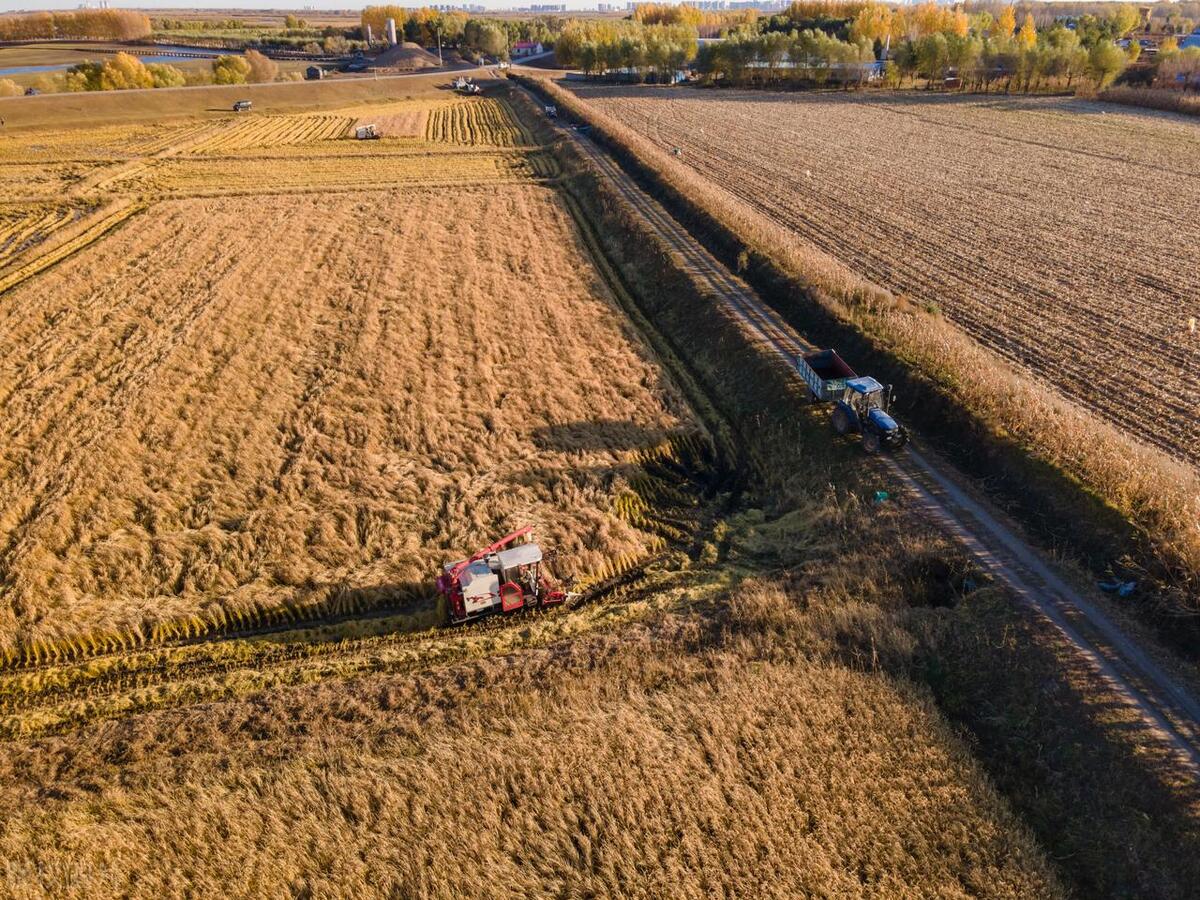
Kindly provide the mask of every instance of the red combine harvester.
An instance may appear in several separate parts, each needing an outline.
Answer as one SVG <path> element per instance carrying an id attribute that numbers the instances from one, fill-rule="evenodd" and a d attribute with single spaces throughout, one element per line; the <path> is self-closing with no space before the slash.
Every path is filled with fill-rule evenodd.
<path id="1" fill-rule="evenodd" d="M 540 547 L 532 538 L 532 526 L 526 526 L 464 560 L 446 564 L 437 581 L 438 591 L 446 597 L 449 621 L 455 625 L 495 612 L 510 613 L 523 608 L 544 608 L 562 603 L 567 595 L 542 572 L 543 553 Z"/>

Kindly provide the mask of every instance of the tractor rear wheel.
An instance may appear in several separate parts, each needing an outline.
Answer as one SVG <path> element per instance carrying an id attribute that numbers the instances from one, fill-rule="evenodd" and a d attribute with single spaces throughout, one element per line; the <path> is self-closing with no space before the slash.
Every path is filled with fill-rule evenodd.
<path id="1" fill-rule="evenodd" d="M 845 435 L 851 428 L 851 423 L 848 415 L 842 408 L 836 407 L 833 412 L 832 417 L 832 424 L 835 431 L 840 435 Z"/>

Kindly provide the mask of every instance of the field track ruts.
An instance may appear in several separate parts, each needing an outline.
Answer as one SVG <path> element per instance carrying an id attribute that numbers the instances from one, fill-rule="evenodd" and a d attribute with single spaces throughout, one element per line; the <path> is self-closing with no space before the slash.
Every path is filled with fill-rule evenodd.
<path id="1" fill-rule="evenodd" d="M 82 224 L 83 230 L 75 236 L 52 247 L 42 254 L 7 271 L 0 265 L 0 295 L 5 292 L 83 249 L 126 221 L 144 208 L 139 204 L 128 202 L 114 204 L 97 211 L 87 218 L 79 220 Z M 58 230 L 70 220 L 64 219 L 53 230 Z"/>
<path id="2" fill-rule="evenodd" d="M 615 605 L 648 601 L 654 589 L 645 584 L 644 570 L 640 565 L 596 584 L 563 608 L 511 617 L 495 617 L 437 632 L 405 626 L 405 616 L 390 609 L 333 623 L 346 628 L 346 636 L 312 638 L 312 633 L 330 629 L 330 623 L 317 623 L 295 628 L 269 628 L 214 639 L 100 656 L 76 663 L 52 664 L 0 674 L 0 740 L 92 721 L 98 701 L 118 702 L 121 715 L 218 699 L 239 692 L 221 681 L 231 676 L 261 679 L 273 686 L 307 683 L 329 677 L 345 678 L 367 673 L 396 672 L 463 657 L 463 647 L 503 632 L 520 644 L 532 625 L 553 635 L 563 616 L 591 615 L 602 621 Z M 56 725 L 31 724 L 31 718 L 48 713 Z M 356 627 L 366 627 L 364 636 L 350 636 Z M 590 608 L 603 603 L 604 611 Z"/>
<path id="3" fill-rule="evenodd" d="M 1108 682 L 1151 732 L 1167 743 L 1194 778 L 1200 774 L 1200 704 L 1117 627 L 1094 603 L 1086 599 L 982 505 L 956 484 L 944 469 L 937 468 L 916 448 L 883 459 L 883 463 L 906 488 L 911 499 L 935 523 L 961 542 L 980 564 L 1053 625 L 1095 671 Z M 703 292 L 726 304 L 729 310 L 794 375 L 794 355 L 812 348 L 740 280 L 736 278 L 590 140 L 573 134 L 576 143 L 640 215 L 644 216 L 696 279 Z"/>
<path id="4" fill-rule="evenodd" d="M 1190 318 L 1200 315 L 1200 267 L 1193 211 L 1200 206 L 1200 142 L 1193 125 L 1168 118 L 1109 112 L 1076 101 L 890 100 L 727 93 L 712 101 L 693 93 L 677 98 L 625 89 L 582 92 L 583 96 L 665 147 L 682 147 L 682 161 L 852 270 L 923 304 L 933 304 L 984 345 L 1145 441 L 1195 465 L 1200 459 L 1200 334 L 1189 331 Z"/>

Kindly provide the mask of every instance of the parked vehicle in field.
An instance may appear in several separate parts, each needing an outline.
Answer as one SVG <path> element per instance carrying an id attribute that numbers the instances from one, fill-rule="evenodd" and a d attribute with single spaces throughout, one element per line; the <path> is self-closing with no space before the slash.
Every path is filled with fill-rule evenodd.
<path id="1" fill-rule="evenodd" d="M 816 401 L 834 403 L 831 421 L 837 434 L 861 433 L 863 447 L 868 452 L 874 453 L 884 449 L 895 450 L 904 446 L 908 440 L 907 432 L 889 413 L 893 396 L 892 388 L 882 384 L 870 376 L 859 376 L 834 350 L 830 349 L 797 356 L 795 366 Z"/>
<path id="2" fill-rule="evenodd" d="M 370 140 L 377 139 L 381 137 L 378 127 L 374 124 L 368 124 L 355 127 L 355 138 L 358 140 Z"/>
<path id="3" fill-rule="evenodd" d="M 234 112 L 238 112 L 249 111 L 252 107 L 252 101 L 243 99 L 235 102 L 232 107 Z"/>
<path id="4" fill-rule="evenodd" d="M 558 119 L 558 114 L 556 105 L 546 104 L 544 108 L 545 113 L 549 119 Z"/>

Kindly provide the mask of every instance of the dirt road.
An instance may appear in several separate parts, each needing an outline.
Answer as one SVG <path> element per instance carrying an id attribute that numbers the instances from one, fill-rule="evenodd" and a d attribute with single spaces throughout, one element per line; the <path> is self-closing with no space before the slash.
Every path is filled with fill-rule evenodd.
<path id="1" fill-rule="evenodd" d="M 884 465 L 932 520 L 957 538 L 982 566 L 1058 630 L 1069 644 L 1103 677 L 1146 726 L 1165 741 L 1194 776 L 1200 775 L 1200 704 L 1092 600 L 1060 574 L 980 500 L 975 499 L 943 462 L 934 462 L 917 444 L 883 460 Z M 573 140 L 639 215 L 645 218 L 667 243 L 702 292 L 719 300 L 796 378 L 795 357 L 814 349 L 746 284 L 731 273 L 602 149 L 579 133 L 570 133 Z"/>

